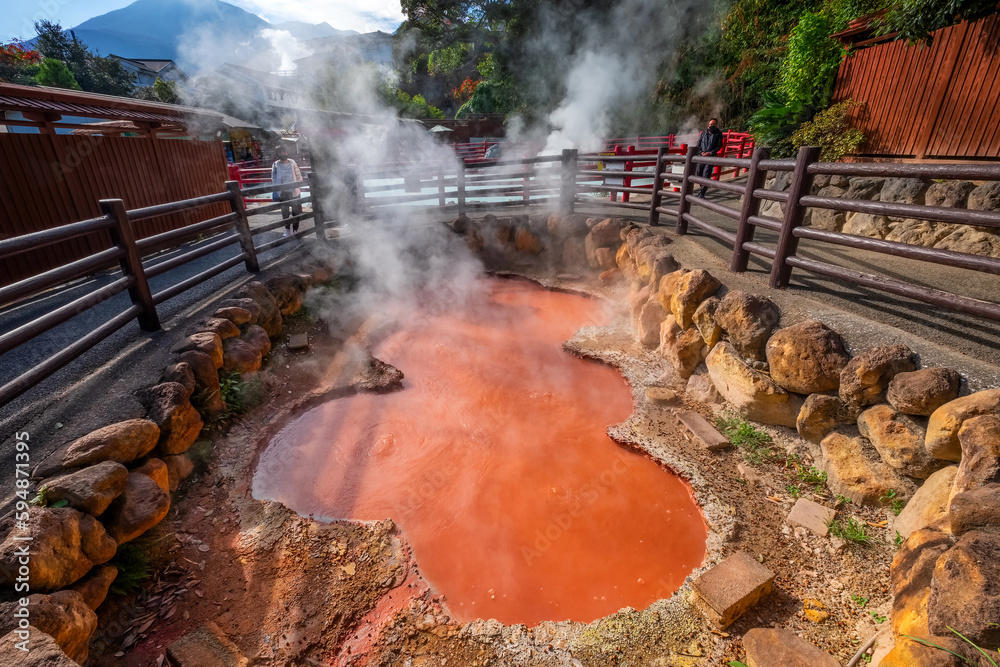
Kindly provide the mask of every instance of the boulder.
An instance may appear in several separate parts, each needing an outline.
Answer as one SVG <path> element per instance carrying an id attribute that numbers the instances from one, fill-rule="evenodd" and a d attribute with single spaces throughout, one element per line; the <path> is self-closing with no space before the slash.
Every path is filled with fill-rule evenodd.
<path id="1" fill-rule="evenodd" d="M 615 257 L 615 253 L 612 248 L 598 248 L 595 255 L 599 268 L 603 271 L 609 270 L 614 268 L 618 268 Z"/>
<path id="2" fill-rule="evenodd" d="M 98 621 L 96 613 L 88 607 L 80 594 L 70 590 L 62 590 L 51 595 L 35 594 L 28 596 L 28 608 L 31 625 L 52 638 L 67 657 L 79 664 L 85 663 L 88 657 L 90 638 L 97 628 Z M 18 626 L 18 619 L 13 617 L 13 613 L 19 606 L 18 602 L 0 603 L 0 636 L 12 631 Z M 34 646 L 33 636 L 29 646 Z"/>
<path id="3" fill-rule="evenodd" d="M 718 280 L 702 269 L 697 269 L 692 271 L 685 273 L 678 278 L 675 289 L 670 299 L 670 310 L 682 328 L 687 329 L 692 326 L 694 312 L 703 300 L 715 293 L 723 285 Z M 664 279 L 676 273 L 668 274 Z"/>
<path id="4" fill-rule="evenodd" d="M 886 240 L 928 247 L 933 247 L 956 230 L 959 226 L 946 223 L 938 223 L 913 219 L 899 220 L 892 218 L 889 223 L 890 228 L 885 237 Z"/>
<path id="5" fill-rule="evenodd" d="M 637 326 L 637 339 L 644 347 L 653 348 L 659 346 L 661 323 L 668 317 L 668 312 L 664 310 L 658 299 L 650 297 L 640 310 Z"/>
<path id="6" fill-rule="evenodd" d="M 43 592 L 61 589 L 83 577 L 92 567 L 107 562 L 115 555 L 117 544 L 96 518 L 71 508 L 58 508 L 32 507 L 28 510 L 27 529 L 15 529 L 14 512 L 0 519 L 0 535 L 6 536 L 0 544 L 0 585 L 13 586 L 18 575 L 18 554 L 25 544 L 15 538 L 25 535 L 32 536 L 29 584 L 32 591 Z"/>
<path id="7" fill-rule="evenodd" d="M 221 396 L 221 389 L 217 369 L 209 356 L 201 352 L 193 351 L 187 351 L 178 356 L 179 363 L 186 363 L 191 367 L 195 380 L 195 392 L 192 396 L 198 404 L 198 409 L 205 415 L 211 417 L 224 413 L 228 408 Z"/>
<path id="8" fill-rule="evenodd" d="M 872 405 L 882 401 L 889 383 L 897 373 L 916 370 L 913 351 L 903 345 L 892 345 L 867 349 L 850 360 L 841 373 L 839 395 L 847 403 L 858 406 Z"/>
<path id="9" fill-rule="evenodd" d="M 796 419 L 796 430 L 801 437 L 817 445 L 834 429 L 838 426 L 854 423 L 857 418 L 860 409 L 846 403 L 837 396 L 822 394 L 811 394 L 805 400 Z"/>
<path id="10" fill-rule="evenodd" d="M 602 285 L 612 285 L 624 279 L 624 277 L 620 269 L 616 268 L 618 267 L 604 271 L 599 274 L 599 280 Z"/>
<path id="11" fill-rule="evenodd" d="M 211 332 L 201 332 L 189 336 L 180 342 L 171 349 L 172 352 L 179 353 L 191 350 L 202 352 L 206 354 L 211 358 L 217 369 L 222 366 L 222 340 L 219 335 Z"/>
<path id="12" fill-rule="evenodd" d="M 959 461 L 962 456 L 962 447 L 957 436 L 965 420 L 982 415 L 993 414 L 1000 414 L 1000 389 L 991 389 L 974 393 L 948 402 L 936 409 L 930 416 L 925 444 L 928 454 L 934 457 L 951 461 Z"/>
<path id="13" fill-rule="evenodd" d="M 1000 182 L 996 181 L 990 181 L 971 190 L 968 195 L 968 201 L 967 208 L 974 210 L 982 210 L 995 211 L 1000 210 Z"/>
<path id="14" fill-rule="evenodd" d="M 572 214 L 564 216 L 558 213 L 554 213 L 548 216 L 547 223 L 547 229 L 549 234 L 554 238 L 558 240 L 562 240 L 573 237 L 583 237 L 588 233 L 589 229 L 587 225 L 587 216 L 583 214 Z"/>
<path id="15" fill-rule="evenodd" d="M 112 584 L 117 577 L 119 572 L 116 566 L 106 564 L 95 568 L 86 576 L 73 585 L 70 589 L 81 595 L 86 605 L 95 612 L 105 600 Z"/>
<path id="16" fill-rule="evenodd" d="M 138 537 L 157 524 L 167 515 L 170 505 L 170 494 L 161 487 L 157 481 L 146 475 L 138 472 L 131 472 L 128 477 L 125 491 L 109 508 L 102 518 L 108 533 L 119 545 Z"/>
<path id="17" fill-rule="evenodd" d="M 33 625 L 29 625 L 26 629 L 14 630 L 0 637 L 0 667 L 79 667 L 78 663 L 74 662 L 65 654 L 52 637 Z M 20 647 L 27 638 L 29 652 L 24 652 Z"/>
<path id="18" fill-rule="evenodd" d="M 181 385 L 184 387 L 188 400 L 194 394 L 197 384 L 193 369 L 189 363 L 181 361 L 170 365 L 165 368 L 161 378 L 161 382 L 173 382 Z M 213 365 L 212 374 L 216 372 Z"/>
<path id="19" fill-rule="evenodd" d="M 914 478 L 925 479 L 943 466 L 944 462 L 933 458 L 928 455 L 924 446 L 925 428 L 913 418 L 897 411 L 887 404 L 880 404 L 863 411 L 858 419 L 858 426 L 862 435 L 870 441 L 884 461 L 902 474 Z"/>
<path id="20" fill-rule="evenodd" d="M 844 195 L 844 199 L 850 199 L 873 200 L 880 192 L 883 186 L 884 181 L 882 178 L 870 177 L 854 177 L 849 180 L 849 184 Z"/>
<path id="21" fill-rule="evenodd" d="M 891 617 L 892 629 L 895 634 L 908 634 L 925 638 L 929 633 L 927 623 L 927 606 L 930 595 L 935 565 L 937 561 L 954 543 L 954 539 L 949 535 L 939 530 L 931 528 L 915 530 L 906 540 L 894 556 L 890 570 L 890 578 L 893 596 L 893 601 Z"/>
<path id="22" fill-rule="evenodd" d="M 887 400 L 899 412 L 912 415 L 930 416 L 937 408 L 959 397 L 961 377 L 955 370 L 944 368 L 925 368 L 916 371 L 899 373 L 893 377 L 888 386 Z"/>
<path id="23" fill-rule="evenodd" d="M 713 296 L 708 298 L 701 302 L 695 311 L 693 317 L 693 324 L 697 329 L 706 345 L 710 348 L 715 346 L 721 339 L 723 331 L 721 327 L 716 323 L 714 316 L 720 302 L 719 298 Z"/>
<path id="24" fill-rule="evenodd" d="M 165 491 L 169 491 L 168 470 L 164 461 L 157 458 L 149 458 L 143 464 L 132 471 L 146 476 L 156 482 L 159 487 Z"/>
<path id="25" fill-rule="evenodd" d="M 953 495 L 994 483 L 1000 483 L 1000 415 L 984 415 L 969 419 L 963 423 L 958 436 L 960 442 L 962 454 L 953 488 Z"/>
<path id="26" fill-rule="evenodd" d="M 147 410 L 147 416 L 160 428 L 160 435 L 157 445 L 157 451 L 163 455 L 178 454 L 188 450 L 199 435 L 204 424 L 202 418 L 185 395 L 183 385 L 168 382 L 135 392 L 137 397 Z"/>
<path id="27" fill-rule="evenodd" d="M 460 235 L 465 233 L 470 222 L 468 217 L 464 215 L 460 215 L 454 219 L 445 223 L 453 232 Z M 324 279 L 317 282 L 326 282 Z"/>
<path id="28" fill-rule="evenodd" d="M 600 267 L 597 257 L 597 252 L 602 246 L 597 246 L 589 234 L 584 240 L 584 248 L 588 265 L 592 268 L 596 269 Z"/>
<path id="29" fill-rule="evenodd" d="M 764 423 L 790 427 L 794 427 L 803 402 L 801 398 L 786 391 L 775 383 L 767 376 L 751 368 L 737 353 L 734 347 L 726 342 L 719 342 L 705 360 L 713 383 L 721 395 L 745 418 Z"/>
<path id="30" fill-rule="evenodd" d="M 976 187 L 973 183 L 966 181 L 945 181 L 932 183 L 925 192 L 924 204 L 930 206 L 952 208 L 960 208 L 965 207 L 970 194 Z"/>
<path id="31" fill-rule="evenodd" d="M 681 329 L 672 315 L 668 315 L 660 326 L 660 341 L 659 354 L 671 364 L 681 379 L 689 379 L 702 359 L 702 350 L 705 344 L 698 330 L 693 328 L 686 331 Z"/>
<path id="32" fill-rule="evenodd" d="M 780 311 L 774 303 L 765 297 L 751 294 L 738 290 L 733 290 L 723 296 L 715 314 L 715 321 L 728 335 L 730 342 L 743 357 L 753 361 L 765 361 L 765 346 L 780 319 Z"/>
<path id="33" fill-rule="evenodd" d="M 74 468 L 86 466 L 105 461 L 128 463 L 145 455 L 155 447 L 160 435 L 160 428 L 151 421 L 144 419 L 132 419 L 101 428 L 63 446 L 39 465 L 34 472 L 35 477 L 46 477 Z"/>
<path id="34" fill-rule="evenodd" d="M 925 194 L 932 182 L 927 179 L 890 177 L 885 179 L 880 195 L 880 201 L 886 202 L 901 203 L 924 204 Z"/>
<path id="35" fill-rule="evenodd" d="M 635 257 L 637 278 L 652 285 L 658 285 L 661 278 L 666 275 L 679 269 L 680 265 L 669 251 L 663 245 L 647 245 L 636 250 Z"/>
<path id="36" fill-rule="evenodd" d="M 632 279 L 637 277 L 637 268 L 634 260 L 628 248 L 627 244 L 622 244 L 616 254 L 616 265 L 627 278 Z"/>
<path id="37" fill-rule="evenodd" d="M 1000 235 L 995 231 L 982 228 L 959 226 L 956 230 L 945 237 L 935 244 L 935 248 L 990 257 L 1000 257 Z"/>
<path id="38" fill-rule="evenodd" d="M 837 231 L 843 226 L 846 221 L 846 213 L 841 211 L 836 211 L 829 209 L 813 208 L 811 211 L 809 226 L 830 231 Z M 820 188 L 816 196 L 827 197 L 840 198 L 844 196 L 846 192 L 845 188 L 830 186 Z"/>
<path id="39" fill-rule="evenodd" d="M 700 374 L 690 376 L 685 387 L 685 393 L 694 400 L 707 405 L 717 404 L 722 402 L 722 398 L 711 379 L 708 375 Z"/>
<path id="40" fill-rule="evenodd" d="M 176 491 L 180 484 L 194 471 L 194 465 L 187 453 L 178 455 L 166 456 L 162 459 L 167 468 L 168 478 L 168 487 L 171 492 Z"/>
<path id="41" fill-rule="evenodd" d="M 884 238 L 891 230 L 888 216 L 866 213 L 847 213 L 846 219 L 841 231 L 846 234 L 876 238 Z"/>
<path id="42" fill-rule="evenodd" d="M 302 276 L 289 273 L 279 273 L 267 279 L 265 286 L 267 290 L 272 296 L 281 315 L 291 315 L 297 313 L 302 307 L 308 285 Z"/>
<path id="43" fill-rule="evenodd" d="M 953 635 L 943 636 L 930 636 L 926 634 L 912 635 L 947 649 L 943 650 L 900 636 L 896 636 L 894 646 L 880 661 L 878 667 L 966 667 L 978 664 L 975 649 Z"/>
<path id="44" fill-rule="evenodd" d="M 855 437 L 843 432 L 835 431 L 824 438 L 820 444 L 829 488 L 835 493 L 842 495 L 861 505 L 878 506 L 889 491 L 896 491 L 896 497 L 905 500 L 911 497 L 915 485 L 880 459 L 877 452 L 867 439 L 860 437 Z"/>
<path id="45" fill-rule="evenodd" d="M 238 326 L 233 322 L 228 319 L 222 318 L 217 318 L 213 317 L 208 319 L 205 323 L 198 328 L 198 333 L 215 333 L 222 339 L 238 336 L 240 331 Z"/>
<path id="46" fill-rule="evenodd" d="M 583 267 L 588 264 L 584 239 L 573 237 L 568 239 L 564 242 L 562 256 L 562 266 L 569 268 L 574 268 Z"/>
<path id="47" fill-rule="evenodd" d="M 261 308 L 253 299 L 242 297 L 244 298 L 228 299 L 224 300 L 219 303 L 219 307 L 212 316 L 228 319 L 238 326 L 248 323 L 256 324 L 261 314 Z"/>
<path id="48" fill-rule="evenodd" d="M 809 394 L 837 390 L 840 383 L 840 374 L 850 359 L 838 334 L 818 321 L 808 320 L 799 324 L 779 330 L 767 341 L 765 351 L 772 379 L 783 388 L 796 393 Z"/>
<path id="49" fill-rule="evenodd" d="M 527 227 L 517 227 L 514 238 L 515 246 L 519 252 L 532 255 L 537 255 L 541 253 L 544 248 L 542 240 L 540 236 L 532 231 Z"/>
<path id="50" fill-rule="evenodd" d="M 465 238 L 468 248 L 474 253 L 482 253 L 485 248 L 485 241 L 482 235 L 478 229 L 474 227 L 470 227 L 467 232 Z"/>
<path id="51" fill-rule="evenodd" d="M 947 514 L 951 531 L 956 536 L 975 530 L 990 532 L 1000 532 L 1000 483 L 991 483 L 955 495 L 952 499 L 948 508 Z"/>
<path id="52" fill-rule="evenodd" d="M 128 469 L 119 462 L 105 461 L 67 475 L 45 481 L 43 485 L 50 505 L 65 500 L 71 508 L 96 516 L 102 514 L 116 497 L 123 492 L 128 474 Z"/>
<path id="53" fill-rule="evenodd" d="M 796 635 L 792 631 L 780 628 L 752 628 L 743 635 L 743 645 L 746 652 L 746 663 L 747 667 L 840 667 L 840 663 L 837 659 Z"/>
<path id="54" fill-rule="evenodd" d="M 250 325 L 240 337 L 243 341 L 250 345 L 259 352 L 262 357 L 266 355 L 271 351 L 272 347 L 271 341 L 266 332 L 263 328 L 256 325 Z"/>
<path id="55" fill-rule="evenodd" d="M 274 297 L 263 284 L 257 281 L 252 281 L 243 287 L 237 294 L 237 298 L 249 298 L 256 302 L 260 309 L 260 315 L 256 323 L 263 327 L 271 338 L 275 338 L 281 333 L 282 325 L 282 320 L 279 307 Z"/>
<path id="56" fill-rule="evenodd" d="M 259 351 L 252 345 L 241 339 L 231 339 L 226 341 L 224 348 L 224 363 L 219 372 L 227 375 L 234 373 L 241 374 L 255 372 L 260 369 L 262 362 L 262 357 Z"/>
<path id="57" fill-rule="evenodd" d="M 931 474 L 917 490 L 895 520 L 893 528 L 907 539 L 914 531 L 931 526 L 948 516 L 949 499 L 956 474 L 958 470 L 957 466 L 949 466 Z"/>
<path id="58" fill-rule="evenodd" d="M 637 290 L 633 289 L 630 295 L 630 311 L 633 324 L 637 330 L 638 328 L 639 315 L 642 309 L 646 304 L 650 297 L 650 286 L 645 286 Z"/>
<path id="59" fill-rule="evenodd" d="M 953 629 L 987 651 L 995 654 L 1000 645 L 1000 588 L 996 585 L 1000 580 L 1000 534 L 981 531 L 970 531 L 959 537 L 957 543 L 937 560 L 934 571 L 928 608 L 928 624 L 930 632 L 937 635 L 948 634 Z"/>
<path id="60" fill-rule="evenodd" d="M 677 290 L 681 279 L 689 272 L 684 269 L 679 269 L 663 276 L 656 286 L 650 284 L 649 288 L 654 295 L 658 298 L 663 306 L 667 311 L 671 310 L 671 301 L 673 296 Z"/>
<path id="61" fill-rule="evenodd" d="M 596 248 L 616 246 L 621 242 L 621 231 L 631 225 L 629 221 L 622 218 L 609 218 L 600 221 L 591 228 L 588 237 Z"/>

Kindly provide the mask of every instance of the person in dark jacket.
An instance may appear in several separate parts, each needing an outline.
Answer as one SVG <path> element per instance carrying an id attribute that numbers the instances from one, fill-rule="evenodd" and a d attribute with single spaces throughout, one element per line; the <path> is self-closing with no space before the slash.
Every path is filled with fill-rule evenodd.
<path id="1" fill-rule="evenodd" d="M 717 126 L 717 118 L 711 118 L 706 129 L 701 133 L 698 143 L 698 153 L 702 156 L 717 156 L 723 145 L 723 135 Z M 710 178 L 714 166 L 707 164 L 697 164 L 696 176 L 705 178 Z M 704 198 L 707 191 L 707 187 L 703 185 L 698 195 L 699 198 Z"/>

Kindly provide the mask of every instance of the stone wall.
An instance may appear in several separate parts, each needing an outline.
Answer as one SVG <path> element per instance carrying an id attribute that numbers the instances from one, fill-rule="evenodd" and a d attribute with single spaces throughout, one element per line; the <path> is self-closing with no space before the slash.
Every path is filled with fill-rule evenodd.
<path id="1" fill-rule="evenodd" d="M 1000 258 L 1000 231 L 992 228 L 884 216 L 865 213 L 849 213 L 809 208 L 803 224 L 821 229 L 923 246 Z M 968 181 L 937 181 L 928 179 L 829 176 L 821 175 L 815 178 L 811 193 L 817 196 L 991 211 L 1000 211 L 1000 182 L 988 182 L 980 186 Z M 765 188 L 786 191 L 791 179 L 791 172 L 780 172 L 767 180 Z M 768 202 L 762 205 L 760 214 L 781 219 L 784 212 L 784 203 Z"/>
<path id="2" fill-rule="evenodd" d="M 188 453 L 206 422 L 226 417 L 229 413 L 219 382 L 235 374 L 251 374 L 260 369 L 282 327 L 282 317 L 300 310 L 306 288 L 330 278 L 330 269 L 312 266 L 307 274 L 278 274 L 264 282 L 249 282 L 233 298 L 220 301 L 212 317 L 192 327 L 191 333 L 172 347 L 173 359 L 153 384 L 137 392 L 147 417 L 110 424 L 63 445 L 31 472 L 39 493 L 37 504 L 19 503 L 14 511 L 0 519 L 0 586 L 11 591 L 19 580 L 18 550 L 25 544 L 16 537 L 28 534 L 32 536 L 28 604 L 32 647 L 45 646 L 17 659 L 20 666 L 85 663 L 90 639 L 98 625 L 97 612 L 119 572 L 111 563 L 120 545 L 136 539 L 162 521 L 170 510 L 171 496 L 195 468 Z M 17 643 L 17 637 L 19 600 L 0 604 L 0 643 Z"/>

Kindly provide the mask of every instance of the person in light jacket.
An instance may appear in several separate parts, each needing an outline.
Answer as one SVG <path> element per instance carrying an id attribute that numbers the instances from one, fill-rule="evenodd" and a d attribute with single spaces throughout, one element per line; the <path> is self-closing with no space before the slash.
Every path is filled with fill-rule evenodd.
<path id="1" fill-rule="evenodd" d="M 276 154 L 277 160 L 273 163 L 271 177 L 272 183 L 276 185 L 289 184 L 302 181 L 301 171 L 295 162 L 288 158 L 285 148 L 278 148 Z M 277 191 L 278 201 L 282 202 L 281 209 L 282 219 L 286 220 L 291 216 L 296 216 L 302 214 L 302 205 L 299 199 L 301 192 L 299 188 L 283 188 Z M 291 233 L 299 231 L 299 220 L 285 225 L 284 237 L 288 237 Z"/>
<path id="2" fill-rule="evenodd" d="M 717 118 L 711 118 L 708 123 L 706 130 L 702 131 L 698 143 L 698 154 L 702 156 L 717 156 L 723 145 L 723 135 L 717 126 Z M 696 175 L 703 178 L 710 178 L 715 165 L 703 164 L 699 164 L 697 167 Z M 708 188 L 703 185 L 698 195 L 699 198 L 704 198 Z"/>

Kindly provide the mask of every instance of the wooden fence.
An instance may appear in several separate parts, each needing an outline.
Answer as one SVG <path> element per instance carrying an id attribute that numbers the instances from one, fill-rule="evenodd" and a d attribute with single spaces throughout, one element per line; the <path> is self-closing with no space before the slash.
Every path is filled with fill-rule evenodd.
<path id="1" fill-rule="evenodd" d="M 123 199 L 130 208 L 141 208 L 218 193 L 227 179 L 226 166 L 220 142 L 156 138 L 0 133 L 0 239 L 15 237 L 100 216 L 99 200 L 114 197 Z M 28 276 L 83 258 L 109 246 L 110 238 L 106 229 L 68 238 L 58 243 L 20 253 L 0 264 L 0 285 L 9 285 Z M 143 239 L 185 226 L 191 222 L 190 211 L 180 210 L 138 221 L 134 230 L 137 239 Z M 205 210 L 210 215 L 221 215 L 228 210 L 223 203 Z"/>
<path id="2" fill-rule="evenodd" d="M 971 23 L 966 22 L 935 32 L 932 47 L 911 46 L 902 41 L 883 42 L 857 51 L 845 58 L 838 72 L 834 93 L 834 101 L 850 99 L 866 102 L 866 109 L 853 115 L 853 124 L 865 132 L 867 139 L 859 151 L 860 155 L 925 159 L 958 158 L 969 159 L 1000 158 L 1000 115 L 995 111 L 1000 99 L 1000 15 Z"/>

